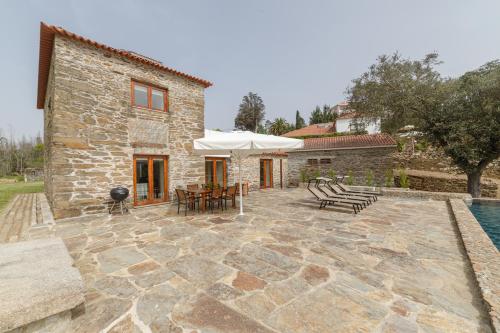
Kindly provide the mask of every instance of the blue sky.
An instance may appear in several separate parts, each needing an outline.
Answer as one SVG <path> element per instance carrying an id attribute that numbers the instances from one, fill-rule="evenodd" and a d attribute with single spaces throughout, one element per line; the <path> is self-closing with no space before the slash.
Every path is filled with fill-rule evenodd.
<path id="1" fill-rule="evenodd" d="M 236 113 L 242 97 L 251 90 L 262 97 L 266 106 L 266 120 L 282 117 L 294 122 L 295 111 L 300 110 L 306 121 L 315 105 L 335 104 L 343 99 L 346 87 L 382 54 L 398 51 L 406 57 L 419 58 L 432 51 L 438 52 L 443 63 L 439 68 L 445 76 L 454 76 L 475 68 L 492 59 L 500 58 L 500 1 L 437 0 L 403 1 L 392 0 L 362 1 L 279 1 L 273 0 L 251 1 L 131 1 L 66 1 L 47 0 L 43 1 L 1 0 L 0 18 L 2 47 L 0 54 L 0 95 L 3 102 L 0 111 L 0 128 L 7 132 L 11 127 L 17 137 L 35 135 L 43 130 L 43 112 L 35 107 L 36 99 L 39 35 L 39 22 L 44 21 L 117 48 L 132 50 L 160 60 L 166 65 L 214 82 L 214 86 L 206 90 L 206 128 L 233 128 Z"/>

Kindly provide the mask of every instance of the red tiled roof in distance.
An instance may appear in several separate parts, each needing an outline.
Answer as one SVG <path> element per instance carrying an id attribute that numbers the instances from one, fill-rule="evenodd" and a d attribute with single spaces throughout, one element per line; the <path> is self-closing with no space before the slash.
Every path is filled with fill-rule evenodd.
<path id="1" fill-rule="evenodd" d="M 282 136 L 287 137 L 300 137 L 314 135 L 322 135 L 336 132 L 335 123 L 331 122 L 329 123 L 314 124 L 295 130 L 291 131 L 282 135 Z"/>
<path id="2" fill-rule="evenodd" d="M 396 141 L 389 135 L 384 133 L 380 133 L 382 134 L 348 135 L 333 137 L 314 138 L 304 139 L 304 148 L 301 150 L 327 150 L 331 149 L 354 148 L 367 148 L 371 147 L 394 146 L 396 145 Z"/>
<path id="3" fill-rule="evenodd" d="M 140 63 L 152 66 L 160 70 L 182 77 L 199 84 L 206 88 L 210 87 L 212 83 L 208 81 L 186 74 L 165 66 L 158 62 L 139 55 L 134 52 L 117 49 L 94 41 L 65 30 L 62 28 L 46 24 L 41 21 L 40 30 L 40 41 L 39 62 L 38 85 L 37 108 L 41 110 L 44 106 L 47 83 L 50 69 L 50 64 L 52 56 L 54 39 L 56 34 L 70 39 L 82 42 L 95 47 L 127 58 Z"/>

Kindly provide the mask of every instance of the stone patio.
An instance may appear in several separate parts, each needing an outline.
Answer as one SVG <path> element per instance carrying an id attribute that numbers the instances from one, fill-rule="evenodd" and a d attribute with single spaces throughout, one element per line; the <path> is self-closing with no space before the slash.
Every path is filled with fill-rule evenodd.
<path id="1" fill-rule="evenodd" d="M 330 332 L 491 332 L 487 315 L 456 229 L 444 201 L 426 201 L 382 197 L 379 201 L 354 217 L 348 208 L 318 210 L 318 204 L 310 200 L 311 196 L 304 189 L 253 191 L 246 201 L 244 219 L 238 218 L 236 210 L 214 214 L 178 215 L 165 206 L 135 209 L 128 215 L 89 217 L 59 222 L 52 226 L 31 228 L 28 235 L 31 239 L 52 236 L 62 237 L 83 277 L 86 288 L 85 310 L 74 314 L 73 331 L 78 332 Z"/>

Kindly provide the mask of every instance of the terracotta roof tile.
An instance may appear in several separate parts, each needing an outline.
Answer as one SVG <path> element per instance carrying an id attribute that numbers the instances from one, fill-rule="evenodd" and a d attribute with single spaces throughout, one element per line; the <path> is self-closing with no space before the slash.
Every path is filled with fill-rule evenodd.
<path id="1" fill-rule="evenodd" d="M 73 33 L 62 28 L 46 24 L 41 21 L 40 34 L 39 72 L 38 79 L 38 85 L 37 108 L 42 109 L 44 106 L 47 82 L 49 74 L 54 40 L 55 34 L 62 36 L 91 45 L 95 47 L 135 61 L 155 67 L 160 70 L 168 72 L 200 84 L 206 88 L 210 87 L 213 83 L 181 72 L 165 66 L 158 62 L 141 56 L 136 53 L 111 47 Z"/>
<path id="2" fill-rule="evenodd" d="M 300 129 L 294 130 L 284 134 L 281 136 L 288 137 L 300 137 L 312 135 L 322 135 L 330 133 L 334 133 L 336 131 L 334 122 L 329 122 L 331 123 L 327 123 L 315 124 L 304 127 Z"/>
<path id="3" fill-rule="evenodd" d="M 382 133 L 383 134 L 347 135 L 334 137 L 312 138 L 304 140 L 304 150 L 316 150 L 314 149 L 322 150 L 346 148 L 361 148 L 368 147 L 391 146 L 397 145 L 395 141 L 390 135 Z"/>

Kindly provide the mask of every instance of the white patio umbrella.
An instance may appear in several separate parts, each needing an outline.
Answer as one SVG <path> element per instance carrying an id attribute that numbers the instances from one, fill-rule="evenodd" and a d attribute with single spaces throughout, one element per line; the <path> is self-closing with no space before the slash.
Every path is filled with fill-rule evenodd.
<path id="1" fill-rule="evenodd" d="M 250 155 L 255 154 L 279 152 L 286 152 L 298 149 L 303 148 L 303 140 L 254 133 L 249 131 L 245 131 L 221 132 L 205 130 L 205 137 L 203 138 L 194 140 L 194 150 L 197 154 L 204 155 L 225 155 L 229 154 L 238 161 L 239 184 L 240 202 L 240 215 L 243 215 L 242 180 L 241 167 L 242 159 Z"/>

